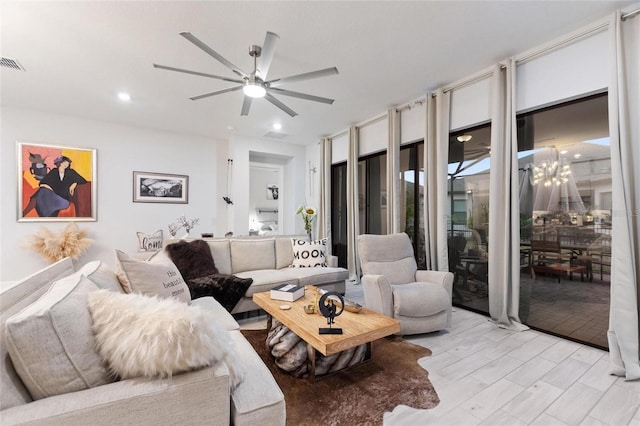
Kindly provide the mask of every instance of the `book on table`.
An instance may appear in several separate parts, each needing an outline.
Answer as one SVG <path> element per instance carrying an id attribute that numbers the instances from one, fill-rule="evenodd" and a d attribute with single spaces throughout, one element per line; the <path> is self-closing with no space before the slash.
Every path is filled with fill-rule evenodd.
<path id="1" fill-rule="evenodd" d="M 271 299 L 273 299 L 292 302 L 304 296 L 305 292 L 305 288 L 294 284 L 283 284 L 277 287 L 276 287 L 270 291 L 270 295 Z"/>

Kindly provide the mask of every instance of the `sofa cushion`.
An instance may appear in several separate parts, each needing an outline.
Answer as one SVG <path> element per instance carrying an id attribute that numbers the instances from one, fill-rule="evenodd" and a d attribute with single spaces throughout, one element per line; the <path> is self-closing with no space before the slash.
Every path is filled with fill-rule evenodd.
<path id="1" fill-rule="evenodd" d="M 104 262 L 98 261 L 93 261 L 84 265 L 77 273 L 85 276 L 100 288 L 122 293 L 124 291 L 114 271 L 109 268 Z"/>
<path id="2" fill-rule="evenodd" d="M 174 374 L 212 365 L 218 362 L 225 362 L 229 368 L 234 386 L 241 382 L 241 371 L 233 360 L 236 358 L 235 349 L 227 331 L 216 322 L 214 315 L 198 306 L 189 306 L 171 298 L 163 298 L 138 294 L 119 294 L 99 289 L 88 296 L 88 306 L 93 322 L 98 351 L 106 361 L 113 373 L 124 379 L 143 376 L 152 377 L 170 377 Z"/>
<path id="3" fill-rule="evenodd" d="M 313 267 L 309 268 L 289 268 L 284 276 L 288 279 L 294 278 L 298 280 L 300 286 L 311 285 L 318 285 L 346 280 L 350 276 L 347 269 L 336 267 Z"/>
<path id="4" fill-rule="evenodd" d="M 293 252 L 291 240 L 293 238 L 297 238 L 301 239 L 308 238 L 304 235 L 294 235 L 292 236 L 279 236 L 275 237 L 276 261 L 276 269 L 286 268 L 290 267 L 293 261 Z"/>
<path id="5" fill-rule="evenodd" d="M 56 280 L 72 274 L 74 270 L 71 258 L 66 258 L 40 270 L 10 286 L 1 289 L 0 300 L 0 317 L 1 321 L 0 332 L 0 359 L 4 361 L 0 363 L 0 411 L 33 401 L 30 395 L 9 359 L 4 338 L 5 332 L 5 323 L 7 319 L 20 311 L 43 295 Z"/>
<path id="6" fill-rule="evenodd" d="M 193 306 L 198 306 L 214 315 L 215 321 L 229 331 L 239 329 L 239 324 L 231 314 L 217 301 L 212 297 L 202 297 L 191 301 Z"/>
<path id="7" fill-rule="evenodd" d="M 450 297 L 447 291 L 439 284 L 420 282 L 397 285 L 392 285 L 393 298 L 394 302 L 394 316 L 415 317 L 428 317 L 447 310 L 450 305 Z"/>
<path id="8" fill-rule="evenodd" d="M 181 240 L 175 243 L 167 245 L 165 248 L 168 256 L 177 267 L 186 282 L 190 279 L 219 273 L 214 261 L 209 245 L 203 240 L 197 240 L 189 241 Z"/>
<path id="9" fill-rule="evenodd" d="M 206 242 L 209 246 L 216 266 L 219 272 L 223 274 L 231 274 L 232 272 L 231 262 L 230 243 L 228 239 L 222 240 L 211 240 Z"/>
<path id="10" fill-rule="evenodd" d="M 77 391 L 105 384 L 111 382 L 112 378 L 95 348 L 96 342 L 91 330 L 91 318 L 87 308 L 87 299 L 90 292 L 98 291 L 98 287 L 86 277 L 76 273 L 66 278 L 58 280 L 39 299 L 8 319 L 5 324 L 5 342 L 7 350 L 18 374 L 34 400 L 40 399 L 59 394 Z M 107 290 L 102 291 L 114 293 Z"/>
<path id="11" fill-rule="evenodd" d="M 116 272 L 119 280 L 126 293 L 139 293 L 149 295 L 156 295 L 166 298 L 172 297 L 188 304 L 191 299 L 189 290 L 177 267 L 159 250 L 146 261 L 136 259 L 119 250 L 115 250 L 116 256 Z"/>
<path id="12" fill-rule="evenodd" d="M 238 362 L 246 367 L 245 379 L 238 387 L 231 392 L 231 424 L 240 425 L 281 425 L 285 424 L 286 410 L 284 396 L 273 376 L 260 357 L 240 331 L 232 331 L 228 333 L 236 345 L 239 358 Z"/>
<path id="13" fill-rule="evenodd" d="M 374 275 L 383 275 L 387 277 L 391 284 L 402 284 L 415 282 L 416 262 L 414 257 L 408 257 L 406 258 L 394 261 L 372 262 L 367 262 L 367 274 Z"/>
<path id="14" fill-rule="evenodd" d="M 268 239 L 238 239 L 230 240 L 230 246 L 232 266 L 232 273 L 236 274 L 240 272 L 264 269 L 275 269 L 275 242 L 273 238 Z"/>
<path id="15" fill-rule="evenodd" d="M 291 239 L 293 258 L 291 266 L 296 268 L 319 267 L 327 267 L 326 252 L 327 238 L 314 241 L 293 238 Z"/>
<path id="16" fill-rule="evenodd" d="M 245 293 L 245 297 L 251 298 L 255 293 L 268 291 L 282 284 L 298 284 L 298 279 L 292 274 L 287 273 L 291 268 L 281 270 L 269 269 L 248 271 L 239 273 L 236 275 L 242 278 L 253 278 L 253 283 L 252 284 Z"/>
<path id="17" fill-rule="evenodd" d="M 192 299 L 196 299 L 200 297 L 211 296 L 216 300 L 230 313 L 254 281 L 252 278 L 241 278 L 233 275 L 217 274 L 208 275 L 187 280 L 187 284 L 190 290 Z"/>

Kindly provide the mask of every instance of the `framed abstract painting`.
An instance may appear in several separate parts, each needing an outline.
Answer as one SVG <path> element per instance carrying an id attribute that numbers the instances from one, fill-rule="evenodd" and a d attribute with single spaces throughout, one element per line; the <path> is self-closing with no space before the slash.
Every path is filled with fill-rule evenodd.
<path id="1" fill-rule="evenodd" d="M 97 221 L 96 194 L 97 183 L 96 150 L 72 147 L 17 142 L 18 193 L 17 212 L 18 222 L 39 221 Z"/>

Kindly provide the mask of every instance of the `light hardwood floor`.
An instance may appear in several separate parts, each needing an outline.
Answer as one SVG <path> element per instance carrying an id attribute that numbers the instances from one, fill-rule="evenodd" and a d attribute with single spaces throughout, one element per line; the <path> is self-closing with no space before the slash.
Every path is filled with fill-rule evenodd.
<path id="1" fill-rule="evenodd" d="M 400 405 L 384 416 L 384 426 L 442 425 L 462 426 L 473 425 L 616 425 L 629 425 L 640 426 L 640 381 L 626 382 L 621 378 L 609 375 L 609 353 L 604 351 L 532 330 L 517 332 L 501 329 L 490 323 L 487 317 L 454 307 L 452 328 L 448 331 L 405 337 L 410 342 L 429 348 L 433 355 L 419 360 L 420 365 L 429 372 L 429 378 L 440 398 L 438 406 L 429 410 L 419 410 Z M 348 284 L 346 297 L 363 304 L 362 286 Z M 251 327 L 253 320 L 247 320 L 243 327 Z"/>
<path id="2" fill-rule="evenodd" d="M 384 425 L 447 425 L 456 426 L 479 425 L 616 425 L 640 425 L 640 381 L 626 382 L 621 378 L 609 375 L 609 353 L 604 351 L 532 330 L 516 332 L 495 327 L 485 316 L 454 307 L 452 328 L 448 331 L 405 337 L 410 342 L 429 348 L 433 356 L 420 360 L 420 365 L 429 372 L 429 378 L 442 401 L 433 409 L 421 410 L 399 405 L 393 412 L 385 414 Z M 361 286 L 349 284 L 345 296 L 364 304 Z"/>

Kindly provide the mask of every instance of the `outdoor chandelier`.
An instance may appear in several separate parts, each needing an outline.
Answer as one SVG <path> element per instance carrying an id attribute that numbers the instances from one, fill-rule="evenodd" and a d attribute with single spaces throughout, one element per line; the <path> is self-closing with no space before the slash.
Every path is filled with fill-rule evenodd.
<path id="1" fill-rule="evenodd" d="M 533 174 L 534 184 L 538 184 L 540 183 L 547 187 L 554 185 L 559 186 L 564 183 L 568 182 L 571 173 L 570 166 L 564 157 L 558 160 L 550 161 L 545 160 L 533 167 Z"/>

